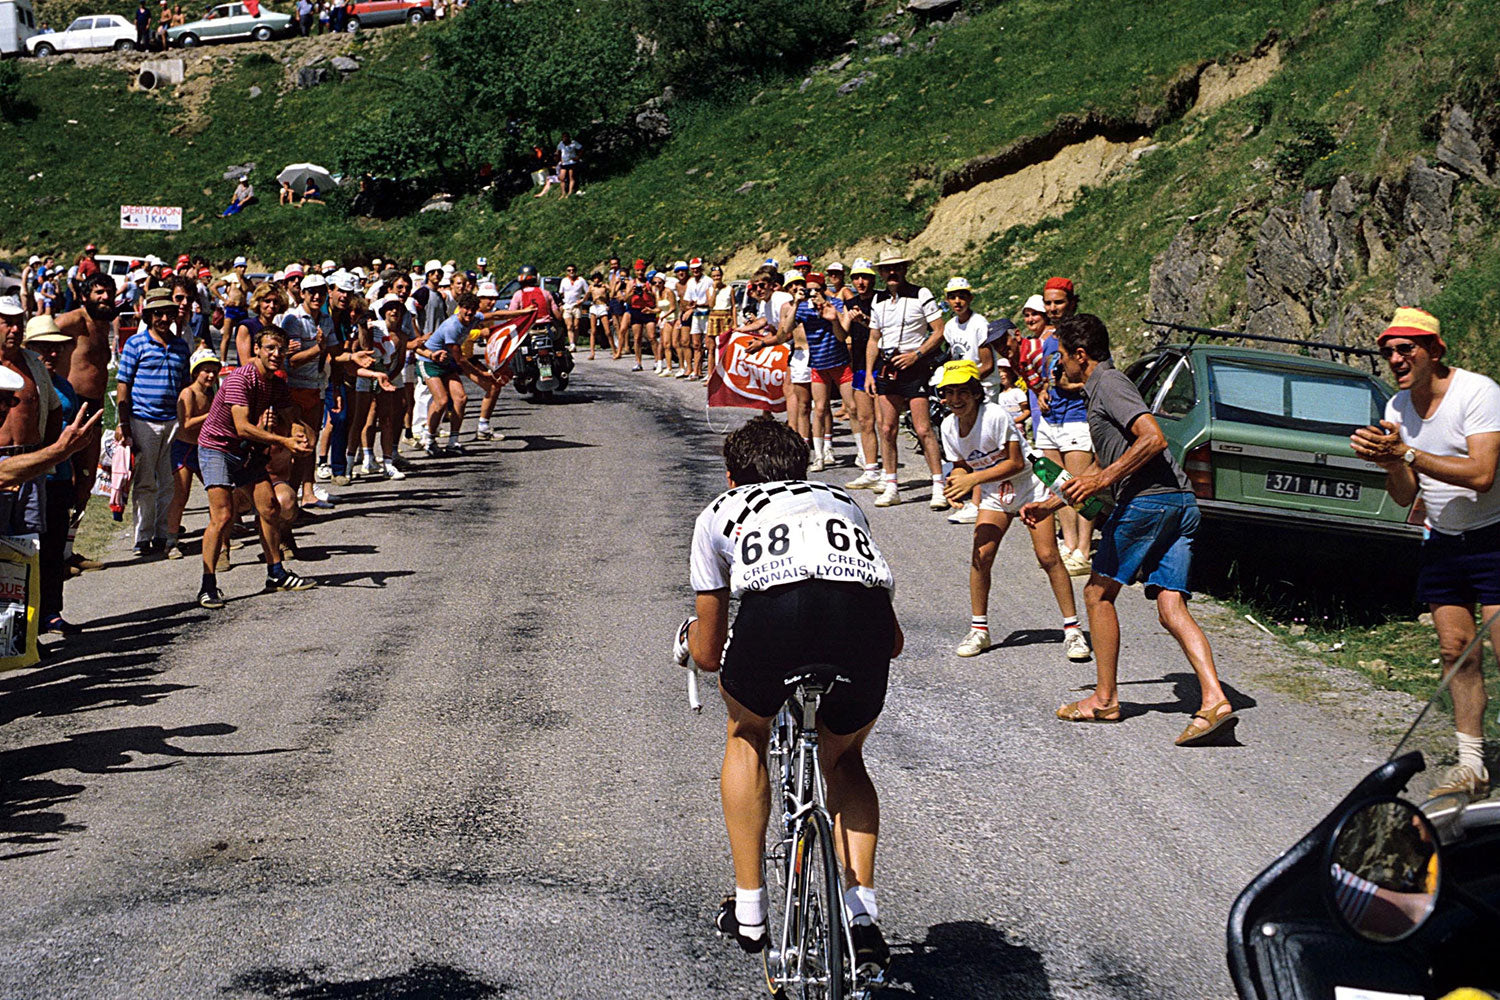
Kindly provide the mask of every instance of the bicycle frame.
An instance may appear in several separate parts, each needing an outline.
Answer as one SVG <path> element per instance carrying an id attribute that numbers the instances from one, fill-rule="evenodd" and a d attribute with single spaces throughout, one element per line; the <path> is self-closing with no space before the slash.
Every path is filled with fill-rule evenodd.
<path id="1" fill-rule="evenodd" d="M 775 720 L 768 745 L 768 763 L 772 781 L 780 791 L 782 803 L 779 833 L 774 843 L 768 845 L 766 857 L 781 882 L 782 921 L 776 944 L 763 952 L 766 982 L 773 995 L 784 996 L 791 990 L 822 987 L 830 996 L 865 997 L 875 983 L 853 973 L 853 943 L 848 916 L 843 905 L 842 867 L 833 848 L 831 818 L 827 810 L 816 717 L 825 686 L 813 683 L 800 683 Z M 832 949 L 840 968 L 827 970 L 830 977 L 836 975 L 843 981 L 835 986 L 822 977 L 807 978 L 800 941 L 805 940 L 804 920 L 809 899 L 796 897 L 800 888 L 804 897 L 812 893 L 807 880 L 799 877 L 810 859 L 804 856 L 809 843 L 816 847 L 816 839 L 823 838 L 834 861 L 830 867 L 830 906 L 837 909 L 837 927 L 842 946 Z M 808 838 L 808 827 L 817 831 Z"/>

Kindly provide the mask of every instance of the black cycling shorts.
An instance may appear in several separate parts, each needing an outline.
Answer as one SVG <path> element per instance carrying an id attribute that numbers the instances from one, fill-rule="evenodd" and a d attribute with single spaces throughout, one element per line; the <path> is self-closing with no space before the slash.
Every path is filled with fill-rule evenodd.
<path id="1" fill-rule="evenodd" d="M 835 667 L 850 682 L 836 684 L 821 700 L 818 719 L 831 733 L 849 735 L 877 719 L 884 705 L 896 621 L 888 590 L 845 582 L 807 580 L 744 594 L 722 658 L 720 682 L 723 689 L 754 714 L 773 718 L 793 691 L 786 681 L 810 665 L 825 664 Z"/>

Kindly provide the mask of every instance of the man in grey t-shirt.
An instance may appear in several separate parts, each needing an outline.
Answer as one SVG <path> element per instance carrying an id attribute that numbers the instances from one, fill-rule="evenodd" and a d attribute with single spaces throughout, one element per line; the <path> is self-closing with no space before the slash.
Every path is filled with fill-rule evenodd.
<path id="1" fill-rule="evenodd" d="M 1201 745 L 1216 736 L 1227 736 L 1237 718 L 1220 685 L 1208 640 L 1188 610 L 1188 576 L 1193 538 L 1199 523 L 1199 512 L 1188 480 L 1168 451 L 1166 438 L 1133 383 L 1111 363 L 1108 330 L 1096 315 L 1080 314 L 1063 319 L 1057 329 L 1062 365 L 1070 382 L 1082 382 L 1096 464 L 1086 472 L 1059 487 L 1068 504 L 1078 505 L 1093 495 L 1109 492 L 1115 500 L 1114 508 L 1099 526 L 1101 537 L 1084 592 L 1096 658 L 1097 684 L 1091 697 L 1061 706 L 1056 716 L 1070 722 L 1119 722 L 1121 714 L 1116 683 L 1120 637 L 1115 602 L 1122 587 L 1139 580 L 1158 607 L 1159 618 L 1181 646 L 1200 682 L 1201 706 L 1175 743 L 1180 746 Z M 1020 516 L 1030 525 L 1065 505 L 1057 495 L 1023 506 Z"/>

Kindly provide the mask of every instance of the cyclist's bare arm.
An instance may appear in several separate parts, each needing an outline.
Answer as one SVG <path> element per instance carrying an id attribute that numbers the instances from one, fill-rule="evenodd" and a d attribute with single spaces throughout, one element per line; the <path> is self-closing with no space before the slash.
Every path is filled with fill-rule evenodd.
<path id="1" fill-rule="evenodd" d="M 727 587 L 697 593 L 695 611 L 698 619 L 690 627 L 688 642 L 693 660 L 702 671 L 715 672 L 719 669 L 724 646 L 727 641 L 729 625 L 728 618 L 730 592 Z"/>

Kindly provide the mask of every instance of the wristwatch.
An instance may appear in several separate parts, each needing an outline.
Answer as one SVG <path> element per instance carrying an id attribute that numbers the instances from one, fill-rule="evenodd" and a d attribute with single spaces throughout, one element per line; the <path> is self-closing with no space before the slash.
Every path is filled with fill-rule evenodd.
<path id="1" fill-rule="evenodd" d="M 1417 456 L 1417 452 L 1415 448 L 1408 448 L 1402 457 L 1403 462 L 1409 467 L 1413 467 Z"/>

